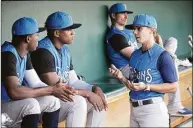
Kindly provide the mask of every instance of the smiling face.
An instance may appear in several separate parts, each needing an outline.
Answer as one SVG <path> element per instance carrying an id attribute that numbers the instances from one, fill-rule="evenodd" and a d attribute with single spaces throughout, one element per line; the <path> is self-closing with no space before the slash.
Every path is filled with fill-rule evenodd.
<path id="1" fill-rule="evenodd" d="M 151 39 L 153 35 L 153 31 L 152 28 L 146 27 L 140 27 L 136 26 L 135 25 L 134 30 L 133 32 L 138 43 L 143 44 L 147 42 Z"/>
<path id="2" fill-rule="evenodd" d="M 128 16 L 127 12 L 120 12 L 122 13 L 112 14 L 112 18 L 114 19 L 114 23 L 119 25 L 120 26 L 125 26 L 127 24 Z"/>

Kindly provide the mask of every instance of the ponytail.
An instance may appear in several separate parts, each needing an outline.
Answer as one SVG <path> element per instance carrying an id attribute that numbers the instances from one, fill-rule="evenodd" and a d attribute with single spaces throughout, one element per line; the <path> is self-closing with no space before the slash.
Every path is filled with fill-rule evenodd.
<path id="1" fill-rule="evenodd" d="M 162 48 L 163 46 L 163 42 L 161 37 L 158 32 L 154 32 L 154 34 L 155 42 L 161 46 Z"/>

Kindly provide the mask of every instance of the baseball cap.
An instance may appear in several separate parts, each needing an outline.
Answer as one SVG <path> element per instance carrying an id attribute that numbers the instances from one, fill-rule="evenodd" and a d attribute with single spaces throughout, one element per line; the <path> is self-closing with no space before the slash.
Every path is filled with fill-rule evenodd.
<path id="1" fill-rule="evenodd" d="M 114 4 L 110 7 L 109 12 L 110 13 L 116 13 L 127 12 L 129 14 L 134 12 L 128 10 L 126 4 L 121 3 L 117 3 L 115 4 Z"/>
<path id="2" fill-rule="evenodd" d="M 127 25 L 124 27 L 128 29 L 134 29 L 132 28 L 136 26 L 141 27 L 149 27 L 157 29 L 157 24 L 156 20 L 152 15 L 144 14 L 139 14 L 141 15 L 136 15 L 134 18 L 133 24 Z"/>
<path id="3" fill-rule="evenodd" d="M 64 12 L 56 11 L 58 12 L 55 12 L 48 16 L 48 17 L 45 24 L 45 28 L 48 29 L 75 29 L 80 27 L 82 25 L 80 24 L 74 24 L 72 20 L 72 17 L 68 14 Z"/>
<path id="4" fill-rule="evenodd" d="M 38 28 L 38 24 L 36 20 L 30 17 L 22 17 L 24 18 L 19 18 L 19 19 L 15 21 L 12 27 L 12 34 L 15 35 L 27 35 L 36 33 L 44 31 L 46 29 L 40 29 Z"/>

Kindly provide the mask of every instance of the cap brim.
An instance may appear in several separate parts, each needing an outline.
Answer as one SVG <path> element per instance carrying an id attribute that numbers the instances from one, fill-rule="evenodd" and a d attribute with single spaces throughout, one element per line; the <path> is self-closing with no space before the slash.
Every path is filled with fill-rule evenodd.
<path id="1" fill-rule="evenodd" d="M 133 30 L 134 28 L 133 24 L 130 24 L 125 26 L 126 29 L 130 29 Z"/>
<path id="2" fill-rule="evenodd" d="M 134 12 L 132 11 L 125 11 L 129 14 L 132 14 Z"/>
<path id="3" fill-rule="evenodd" d="M 120 13 L 122 13 L 126 12 L 128 14 L 132 14 L 134 12 L 132 11 L 119 11 L 121 12 L 117 12 L 114 14 Z M 108 11 L 110 12 L 107 13 L 112 14 L 113 12 Z"/>
<path id="4" fill-rule="evenodd" d="M 45 31 L 47 29 L 44 27 L 40 27 L 37 33 L 39 33 Z"/>
<path id="5" fill-rule="evenodd" d="M 63 29 L 74 29 L 78 28 L 83 24 L 76 24 L 76 23 L 66 28 Z"/>

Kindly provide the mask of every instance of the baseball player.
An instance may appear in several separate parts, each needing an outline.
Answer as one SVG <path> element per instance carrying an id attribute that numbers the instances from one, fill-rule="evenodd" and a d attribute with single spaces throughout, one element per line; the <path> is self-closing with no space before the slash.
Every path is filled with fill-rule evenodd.
<path id="1" fill-rule="evenodd" d="M 184 107 L 181 102 L 180 93 L 179 87 L 178 85 L 176 92 L 174 93 L 170 93 L 168 94 L 169 98 L 169 101 L 167 106 L 168 108 L 168 112 L 171 114 L 169 115 L 173 115 L 175 116 L 177 114 L 188 115 L 192 115 L 192 110 L 190 110 Z M 179 76 L 177 62 L 177 57 L 175 53 L 177 49 L 178 40 L 176 38 L 172 37 L 168 38 L 164 43 L 164 47 L 166 50 L 167 51 L 171 54 L 172 58 L 173 58 L 176 69 L 177 74 L 178 78 L 179 81 Z"/>
<path id="2" fill-rule="evenodd" d="M 127 24 L 128 16 L 128 14 L 134 13 L 133 12 L 128 10 L 125 4 L 121 3 L 116 3 L 111 6 L 109 10 L 109 15 L 112 23 L 111 27 L 108 32 L 106 36 L 107 50 L 108 56 L 110 59 L 112 64 L 116 66 L 117 68 L 121 70 L 126 77 L 129 77 L 128 71 L 129 69 L 129 65 L 128 67 L 129 59 L 127 58 L 130 58 L 132 52 L 138 48 L 135 38 L 131 30 L 125 29 L 125 25 Z"/>
<path id="3" fill-rule="evenodd" d="M 57 11 L 49 15 L 46 21 L 45 26 L 47 30 L 47 36 L 39 42 L 38 49 L 34 52 L 33 52 L 31 56 L 34 67 L 42 80 L 46 83 L 50 85 L 57 83 L 62 78 L 62 82 L 73 87 L 78 90 L 78 95 L 85 97 L 88 106 L 87 110 L 88 110 L 86 126 L 89 127 L 98 127 L 102 125 L 102 121 L 104 120 L 105 112 L 107 105 L 104 95 L 100 87 L 93 85 L 87 83 L 78 79 L 76 73 L 73 69 L 70 52 L 67 45 L 72 43 L 73 39 L 74 39 L 75 33 L 73 29 L 79 28 L 82 24 L 74 24 L 70 15 L 64 12 Z M 78 114 L 75 114 L 77 121 L 82 117 Z M 64 102 L 61 102 L 61 109 L 63 106 Z M 70 120 L 75 122 L 75 117 Z M 65 115 L 61 115 L 59 116 L 65 118 Z M 77 122 L 76 126 L 81 125 Z"/>
<path id="4" fill-rule="evenodd" d="M 1 55 L 2 59 L 1 66 L 2 71 L 1 78 L 1 112 L 7 114 L 11 120 L 6 126 L 9 127 L 33 128 L 37 128 L 40 114 L 42 114 L 43 128 L 49 128 L 58 126 L 58 119 L 60 107 L 60 103 L 57 97 L 53 97 L 55 96 L 64 94 L 56 91 L 63 91 L 62 84 L 55 84 L 55 87 L 48 87 L 45 83 L 41 82 L 39 78 L 35 72 L 33 68 L 29 57 L 28 52 L 35 50 L 37 46 L 38 34 L 39 30 L 38 29 L 38 24 L 36 20 L 32 18 L 28 17 L 24 17 L 15 21 L 12 27 L 12 36 L 13 34 L 12 42 L 6 42 L 1 45 Z M 24 78 L 30 83 L 30 87 L 32 85 L 46 86 L 44 87 L 34 88 L 23 86 L 22 82 Z M 28 81 L 29 77 L 28 76 L 34 78 L 33 82 Z"/>
<path id="5" fill-rule="evenodd" d="M 170 54 L 166 51 L 159 45 L 155 41 L 155 34 L 157 31 L 157 24 L 156 20 L 153 16 L 146 14 L 142 14 L 135 16 L 135 17 L 132 25 L 126 25 L 126 28 L 134 30 L 134 34 L 136 39 L 142 46 L 141 48 L 134 51 L 131 56 L 129 62 L 131 69 L 131 74 L 133 74 L 134 78 L 129 80 L 124 77 L 120 70 L 113 66 L 109 69 L 111 74 L 116 77 L 124 83 L 125 86 L 131 90 L 129 94 L 130 96 L 131 106 L 130 123 L 130 127 L 169 127 L 169 118 L 168 111 L 166 105 L 163 100 L 164 93 L 175 92 L 178 84 L 176 72 L 174 64 Z"/>

